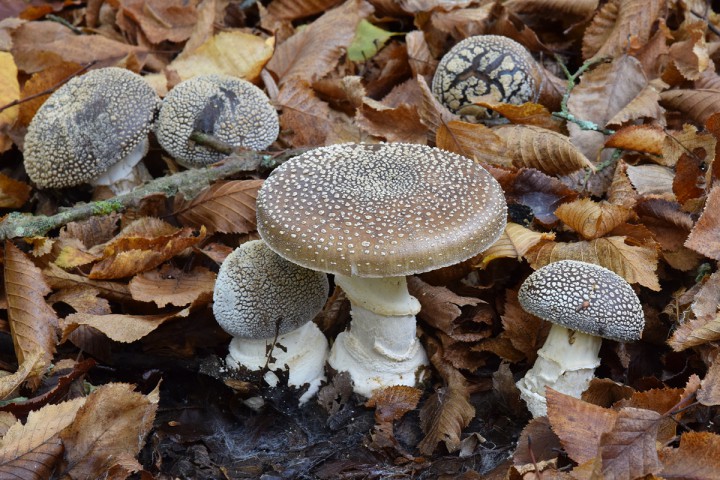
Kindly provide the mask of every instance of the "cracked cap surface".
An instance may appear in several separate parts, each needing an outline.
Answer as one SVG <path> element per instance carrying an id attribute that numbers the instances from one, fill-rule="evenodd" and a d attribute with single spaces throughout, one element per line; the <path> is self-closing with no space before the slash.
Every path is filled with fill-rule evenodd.
<path id="1" fill-rule="evenodd" d="M 572 260 L 563 260 L 546 265 L 530 275 L 520 287 L 518 297 L 520 304 L 527 312 L 566 328 L 622 342 L 629 342 L 637 340 L 641 337 L 645 322 L 644 314 L 639 300 L 631 286 L 621 277 L 609 269 L 594 264 Z"/>
<path id="2" fill-rule="evenodd" d="M 54 92 L 38 110 L 30 124 L 25 138 L 24 159 L 26 170 L 31 179 L 39 188 L 61 188 L 82 184 L 102 175 L 107 169 L 131 153 L 137 145 L 146 140 L 159 105 L 160 98 L 141 76 L 123 68 L 109 67 L 89 71 L 81 76 L 73 78 Z"/>
<path id="3" fill-rule="evenodd" d="M 403 276 L 431 270 L 461 262 L 483 251 L 499 238 L 506 224 L 506 202 L 500 185 L 486 170 L 469 159 L 453 153 L 421 145 L 392 143 L 388 144 L 340 144 L 311 150 L 284 163 L 266 180 L 258 195 L 257 204 L 258 231 L 271 248 L 289 260 L 311 269 L 339 274 L 369 277 Z"/>

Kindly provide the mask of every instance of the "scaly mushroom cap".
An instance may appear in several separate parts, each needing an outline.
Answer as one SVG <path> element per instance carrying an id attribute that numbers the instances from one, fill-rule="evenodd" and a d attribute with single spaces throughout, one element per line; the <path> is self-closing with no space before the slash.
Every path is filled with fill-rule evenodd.
<path id="1" fill-rule="evenodd" d="M 467 158 L 442 150 L 421 145 L 394 143 L 390 144 L 342 144 L 314 149 L 290 160 L 274 171 L 261 188 L 257 201 L 257 221 L 259 233 L 272 249 L 289 260 L 311 269 L 349 276 L 374 277 L 404 276 L 458 263 L 480 253 L 499 238 L 506 224 L 506 202 L 500 185 L 487 171 Z"/>
<path id="2" fill-rule="evenodd" d="M 467 38 L 457 44 L 443 56 L 437 67 L 432 83 L 432 90 L 437 99 L 454 113 L 459 113 L 465 107 L 472 105 L 474 97 L 487 95 L 499 102 L 514 104 L 521 104 L 536 99 L 539 87 L 537 79 L 538 68 L 533 58 L 523 46 L 508 37 L 492 35 L 481 35 Z M 477 112 L 487 111 L 478 107 Z"/>
<path id="3" fill-rule="evenodd" d="M 60 188 L 78 185 L 89 181 L 103 174 L 107 169 L 127 156 L 142 142 L 146 140 L 161 99 L 142 77 L 128 70 L 114 67 L 109 67 L 90 71 L 84 75 L 72 79 L 55 91 L 42 105 L 29 125 L 25 139 L 24 154 L 25 168 L 30 178 L 40 188 Z"/>
<path id="4" fill-rule="evenodd" d="M 639 300 L 633 289 L 622 277 L 603 267 L 585 262 L 570 260 L 564 260 L 552 263 L 537 270 L 528 277 L 519 289 L 518 299 L 522 307 L 528 312 L 548 321 L 558 324 L 566 328 L 609 339 L 625 342 L 639 340 L 645 324 L 644 314 Z"/>
<path id="5" fill-rule="evenodd" d="M 204 75 L 191 78 L 176 85 L 163 100 L 159 115 L 156 132 L 159 144 L 180 163 L 188 167 L 201 167 L 221 160 L 225 155 L 212 149 L 194 142 L 190 137 L 193 131 L 209 134 L 233 146 L 254 150 L 266 149 L 277 138 L 279 131 L 278 115 L 268 98 L 260 89 L 248 81 L 226 75 Z"/>
<path id="6" fill-rule="evenodd" d="M 232 252 L 224 261 L 219 271 L 214 292 L 213 312 L 218 323 L 227 332 L 235 337 L 258 339 L 273 338 L 276 334 L 281 335 L 296 329 L 313 319 L 323 307 L 327 298 L 329 286 L 326 275 L 320 272 L 312 271 L 292 263 L 274 253 L 263 241 L 255 240 L 243 244 Z"/>

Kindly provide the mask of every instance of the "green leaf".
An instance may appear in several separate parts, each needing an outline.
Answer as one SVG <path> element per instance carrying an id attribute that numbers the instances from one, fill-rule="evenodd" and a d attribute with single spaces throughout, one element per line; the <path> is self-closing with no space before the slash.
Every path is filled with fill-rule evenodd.
<path id="1" fill-rule="evenodd" d="M 354 39 L 347 51 L 349 60 L 356 62 L 363 62 L 373 57 L 386 43 L 392 36 L 402 35 L 402 33 L 389 32 L 382 29 L 364 19 L 359 22 L 357 27 Z"/>

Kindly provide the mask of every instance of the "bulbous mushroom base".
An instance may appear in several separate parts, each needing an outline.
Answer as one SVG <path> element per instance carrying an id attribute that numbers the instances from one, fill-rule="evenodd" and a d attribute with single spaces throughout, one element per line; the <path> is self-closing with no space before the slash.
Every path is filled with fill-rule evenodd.
<path id="1" fill-rule="evenodd" d="M 398 316 L 379 315 L 356 305 L 352 305 L 352 321 L 350 330 L 340 333 L 333 344 L 328 361 L 331 367 L 338 371 L 347 371 L 352 379 L 354 392 L 369 398 L 375 390 L 395 385 L 415 386 L 426 375 L 423 367 L 428 365 L 428 358 L 416 335 L 416 323 L 414 315 Z"/>
<path id="2" fill-rule="evenodd" d="M 326 337 L 313 322 L 309 322 L 301 327 L 278 337 L 276 344 L 272 351 L 272 357 L 276 360 L 268 364 L 270 370 L 264 375 L 265 382 L 272 387 L 277 386 L 279 380 L 273 370 L 289 370 L 288 382 L 290 386 L 298 388 L 309 383 L 309 389 L 299 398 L 299 405 L 304 404 L 318 392 L 321 382 L 325 379 L 324 368 L 328 350 L 328 343 Z M 230 344 L 226 362 L 229 367 L 234 368 L 241 366 L 254 371 L 262 369 L 267 363 L 267 348 L 273 339 L 249 339 L 234 337 Z"/>
<path id="3" fill-rule="evenodd" d="M 544 345 L 538 352 L 538 357 L 532 368 L 516 384 L 520 391 L 520 396 L 526 403 L 529 410 L 534 417 L 547 415 L 547 405 L 545 395 L 545 388 L 549 387 L 562 393 L 578 398 L 587 388 L 594 375 L 595 368 L 601 363 L 598 356 L 603 338 L 567 329 L 554 323 Z"/>

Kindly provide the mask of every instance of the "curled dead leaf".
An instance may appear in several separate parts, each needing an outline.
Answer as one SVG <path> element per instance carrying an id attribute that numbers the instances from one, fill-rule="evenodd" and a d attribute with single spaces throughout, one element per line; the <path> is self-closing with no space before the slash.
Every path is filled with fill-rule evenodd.
<path id="1" fill-rule="evenodd" d="M 577 200 L 563 204 L 555 211 L 555 215 L 569 227 L 578 233 L 584 238 L 589 240 L 599 238 L 605 235 L 628 220 L 633 216 L 633 211 L 620 205 L 615 205 L 606 201 L 596 202 L 588 198 Z"/>

